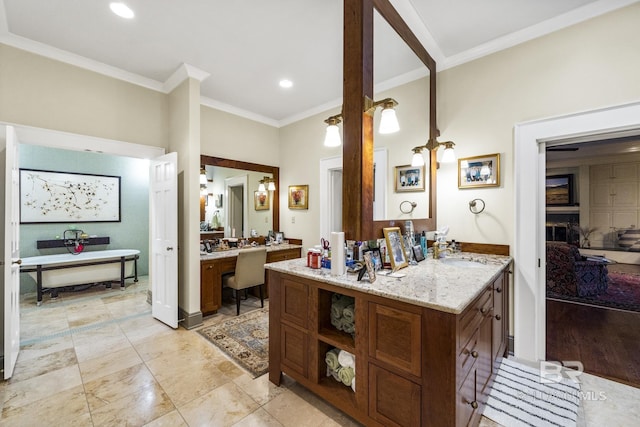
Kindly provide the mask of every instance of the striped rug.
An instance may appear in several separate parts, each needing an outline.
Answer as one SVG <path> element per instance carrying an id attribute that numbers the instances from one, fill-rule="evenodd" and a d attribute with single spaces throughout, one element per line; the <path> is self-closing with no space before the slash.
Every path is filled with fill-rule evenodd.
<path id="1" fill-rule="evenodd" d="M 546 427 L 552 426 L 563 427 L 576 427 L 577 413 L 580 401 L 580 388 L 578 383 L 566 378 L 557 383 L 541 383 L 539 370 L 508 359 L 503 359 L 485 408 L 483 415 L 504 426 L 513 427 L 525 426 Z"/>

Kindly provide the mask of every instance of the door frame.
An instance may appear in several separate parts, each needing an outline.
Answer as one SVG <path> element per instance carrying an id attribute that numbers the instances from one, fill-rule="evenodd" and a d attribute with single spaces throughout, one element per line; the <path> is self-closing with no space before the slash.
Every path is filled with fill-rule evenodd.
<path id="1" fill-rule="evenodd" d="M 230 214 L 231 210 L 230 207 L 230 187 L 235 187 L 242 186 L 243 189 L 242 200 L 243 205 L 242 210 L 243 224 L 240 236 L 238 236 L 236 232 L 236 237 L 249 237 L 244 235 L 248 224 L 248 212 L 249 208 L 248 201 L 248 175 L 245 174 L 225 179 L 225 196 L 226 200 L 223 202 L 225 214 L 225 218 L 223 219 L 225 222 L 225 237 L 231 237 Z"/>
<path id="2" fill-rule="evenodd" d="M 640 130 L 640 102 L 626 104 L 551 118 L 516 124 L 514 134 L 514 152 L 515 188 L 514 289 L 514 357 L 532 361 L 546 360 L 546 294 L 545 273 L 546 269 L 545 250 L 545 197 L 546 143 L 558 143 L 565 139 L 594 136 L 589 141 L 608 134 L 625 131 Z"/>

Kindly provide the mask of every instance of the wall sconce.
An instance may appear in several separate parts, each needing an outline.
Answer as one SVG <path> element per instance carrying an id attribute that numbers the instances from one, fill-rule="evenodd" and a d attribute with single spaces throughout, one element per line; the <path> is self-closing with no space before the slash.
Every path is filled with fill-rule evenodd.
<path id="1" fill-rule="evenodd" d="M 400 128 L 394 108 L 399 104 L 393 98 L 386 98 L 379 101 L 375 101 L 365 96 L 364 101 L 364 112 L 372 116 L 378 106 L 382 107 L 381 118 L 378 131 L 381 134 L 388 134 L 397 132 Z M 325 147 L 336 147 L 340 146 L 342 142 L 338 125 L 342 121 L 343 117 L 342 113 L 339 114 L 332 116 L 323 121 L 328 124 L 327 126 L 324 143 Z"/>
<path id="2" fill-rule="evenodd" d="M 259 185 L 258 190 L 263 192 L 268 190 L 269 191 L 275 191 L 276 189 L 275 185 L 275 181 L 273 178 L 269 178 L 269 177 L 265 175 L 263 179 L 259 181 Z"/>
<path id="3" fill-rule="evenodd" d="M 203 166 L 200 170 L 199 181 L 200 186 L 200 190 L 202 194 L 206 194 L 207 190 L 207 178 L 206 171 Z"/>
<path id="4" fill-rule="evenodd" d="M 413 155 L 411 165 L 415 167 L 424 165 L 425 163 L 422 153 L 424 149 L 431 151 L 437 150 L 440 146 L 444 146 L 443 155 L 441 161 L 443 163 L 450 163 L 455 162 L 456 158 L 454 149 L 455 143 L 451 141 L 439 142 L 435 139 L 431 139 L 423 146 L 414 147 L 412 150 L 414 154 Z"/>

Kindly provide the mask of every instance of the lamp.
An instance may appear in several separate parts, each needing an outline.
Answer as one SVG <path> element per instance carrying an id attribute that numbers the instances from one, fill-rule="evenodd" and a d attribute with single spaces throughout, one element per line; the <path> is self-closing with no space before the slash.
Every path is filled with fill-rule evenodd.
<path id="1" fill-rule="evenodd" d="M 264 192 L 265 191 L 274 191 L 276 190 L 275 181 L 274 179 L 267 176 L 263 176 L 265 177 L 263 179 L 259 181 L 259 184 L 258 191 Z"/>
<path id="2" fill-rule="evenodd" d="M 396 132 L 400 129 L 394 107 L 398 105 L 397 101 L 391 98 L 386 98 L 379 101 L 374 101 L 365 95 L 364 100 L 364 112 L 372 116 L 379 105 L 382 109 L 380 124 L 378 130 L 380 134 L 387 134 Z M 335 147 L 340 146 L 342 142 L 338 125 L 342 121 L 343 117 L 342 113 L 332 116 L 324 120 L 327 126 L 324 143 L 325 147 Z"/>
<path id="3" fill-rule="evenodd" d="M 454 149 L 455 143 L 451 141 L 439 142 L 435 139 L 431 139 L 423 146 L 419 146 L 412 148 L 413 154 L 411 165 L 415 167 L 425 165 L 424 159 L 421 152 L 425 149 L 432 151 L 437 150 L 440 146 L 444 146 L 443 156 L 441 162 L 448 163 L 455 162 L 456 158 Z"/>
<path id="4" fill-rule="evenodd" d="M 207 184 L 208 180 L 207 179 L 206 170 L 202 166 L 200 170 L 199 181 L 200 187 L 200 191 L 203 195 L 207 193 Z"/>
<path id="5" fill-rule="evenodd" d="M 339 129 L 337 125 L 341 122 L 342 113 L 328 118 L 324 122 L 328 124 L 325 137 L 324 144 L 327 147 L 336 147 L 341 145 L 341 138 Z"/>

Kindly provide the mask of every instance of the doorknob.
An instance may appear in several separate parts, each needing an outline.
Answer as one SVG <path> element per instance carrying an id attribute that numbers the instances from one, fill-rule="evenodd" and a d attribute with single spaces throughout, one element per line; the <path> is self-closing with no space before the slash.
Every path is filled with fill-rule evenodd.
<path id="1" fill-rule="evenodd" d="M 173 249 L 173 247 L 167 247 L 166 250 L 168 251 L 172 251 Z"/>
<path id="2" fill-rule="evenodd" d="M 12 261 L 12 265 L 13 264 L 21 265 L 22 264 L 22 260 L 21 259 L 17 259 L 19 260 Z"/>

